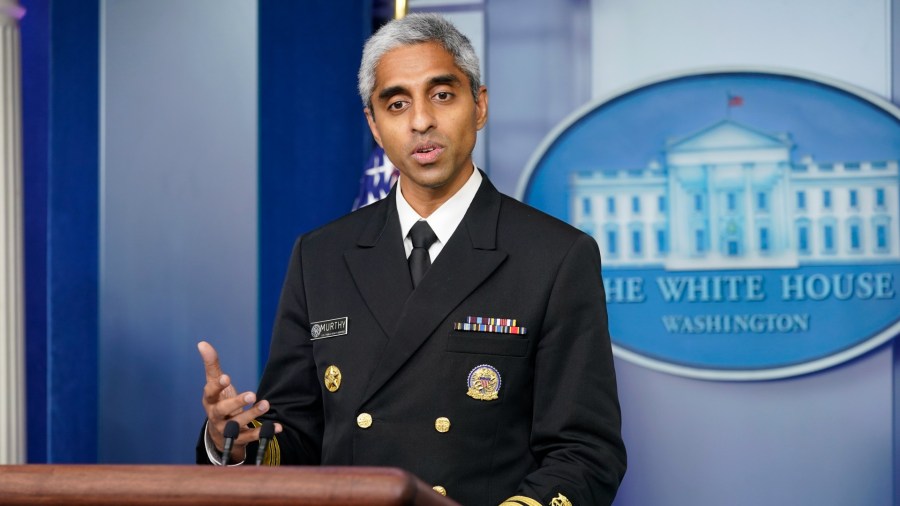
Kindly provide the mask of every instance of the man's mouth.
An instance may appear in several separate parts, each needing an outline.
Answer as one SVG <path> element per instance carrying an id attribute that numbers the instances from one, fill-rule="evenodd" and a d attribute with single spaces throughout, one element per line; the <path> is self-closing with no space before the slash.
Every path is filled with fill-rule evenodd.
<path id="1" fill-rule="evenodd" d="M 427 164 L 434 163 L 443 151 L 444 148 L 435 144 L 428 143 L 417 146 L 411 155 L 420 164 Z"/>

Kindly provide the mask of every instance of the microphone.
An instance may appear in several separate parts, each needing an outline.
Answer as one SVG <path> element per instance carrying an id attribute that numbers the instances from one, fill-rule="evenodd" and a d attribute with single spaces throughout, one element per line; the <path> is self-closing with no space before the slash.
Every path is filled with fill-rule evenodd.
<path id="1" fill-rule="evenodd" d="M 264 457 L 268 442 L 274 437 L 275 431 L 275 424 L 271 421 L 265 421 L 261 427 L 259 443 L 255 462 L 256 466 L 260 466 Z"/>
<path id="2" fill-rule="evenodd" d="M 223 466 L 228 466 L 230 460 L 234 439 L 238 436 L 240 428 L 237 422 L 231 420 L 226 423 L 224 430 L 224 447 L 222 463 Z"/>

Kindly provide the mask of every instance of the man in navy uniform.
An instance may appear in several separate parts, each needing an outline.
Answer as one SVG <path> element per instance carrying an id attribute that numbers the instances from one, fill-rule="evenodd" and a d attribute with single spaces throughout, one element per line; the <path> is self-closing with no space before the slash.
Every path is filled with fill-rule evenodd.
<path id="1" fill-rule="evenodd" d="M 277 421 L 277 434 L 266 450 L 269 464 L 373 465 L 404 468 L 464 505 L 600 505 L 612 502 L 626 467 L 598 248 L 592 237 L 498 192 L 471 160 L 477 134 L 488 118 L 488 93 L 480 81 L 479 62 L 469 41 L 448 22 L 435 15 L 413 15 L 388 23 L 366 42 L 359 74 L 359 88 L 372 134 L 402 175 L 388 197 L 299 238 L 294 247 L 279 306 L 268 361 L 257 393 L 237 394 L 210 344 L 199 343 L 208 376 L 203 401 L 208 418 L 198 449 L 198 463 L 221 463 L 224 425 L 231 418 L 243 427 L 230 457 L 240 463 L 258 442 L 260 419 Z"/>

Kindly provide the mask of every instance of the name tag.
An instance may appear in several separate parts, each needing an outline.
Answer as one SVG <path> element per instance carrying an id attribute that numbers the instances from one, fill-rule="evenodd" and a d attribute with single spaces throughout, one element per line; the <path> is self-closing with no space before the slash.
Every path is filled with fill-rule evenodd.
<path id="1" fill-rule="evenodd" d="M 311 340 L 315 340 L 329 338 L 348 334 L 348 317 L 342 317 L 312 323 L 310 328 Z"/>

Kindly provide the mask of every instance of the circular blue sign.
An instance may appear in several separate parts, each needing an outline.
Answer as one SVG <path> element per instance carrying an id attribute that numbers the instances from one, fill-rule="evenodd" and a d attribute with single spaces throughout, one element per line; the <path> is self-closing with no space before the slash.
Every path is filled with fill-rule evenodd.
<path id="1" fill-rule="evenodd" d="M 561 124 L 538 150 L 520 182 L 518 198 L 591 234 L 600 246 L 613 347 L 618 356 L 655 369 L 691 377 L 728 380 L 770 379 L 812 372 L 849 360 L 878 346 L 900 333 L 900 305 L 897 300 L 900 264 L 900 110 L 882 99 L 842 84 L 804 75 L 741 69 L 678 76 L 649 83 L 589 105 Z"/>

